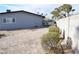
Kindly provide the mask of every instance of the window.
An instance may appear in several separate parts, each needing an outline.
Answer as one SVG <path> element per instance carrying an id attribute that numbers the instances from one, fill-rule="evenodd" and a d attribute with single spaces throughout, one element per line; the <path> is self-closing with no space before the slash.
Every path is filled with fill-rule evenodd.
<path id="1" fill-rule="evenodd" d="M 3 22 L 4 23 L 6 23 L 6 19 L 4 17 Z"/>
<path id="2" fill-rule="evenodd" d="M 15 18 L 14 17 L 12 21 L 15 22 Z"/>
<path id="3" fill-rule="evenodd" d="M 15 18 L 3 18 L 2 21 L 4 23 L 15 23 Z"/>

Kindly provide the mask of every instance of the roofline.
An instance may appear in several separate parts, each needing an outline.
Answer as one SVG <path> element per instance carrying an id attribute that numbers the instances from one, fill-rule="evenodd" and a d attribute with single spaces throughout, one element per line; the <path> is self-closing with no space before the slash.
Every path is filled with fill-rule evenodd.
<path id="1" fill-rule="evenodd" d="M 26 11 L 22 10 L 18 10 L 20 11 L 17 11 L 5 12 L 0 13 L 1 14 L 7 14 L 12 13 L 23 12 L 31 14 L 42 17 L 43 18 L 45 18 L 45 16 L 40 15 L 33 13 Z"/>

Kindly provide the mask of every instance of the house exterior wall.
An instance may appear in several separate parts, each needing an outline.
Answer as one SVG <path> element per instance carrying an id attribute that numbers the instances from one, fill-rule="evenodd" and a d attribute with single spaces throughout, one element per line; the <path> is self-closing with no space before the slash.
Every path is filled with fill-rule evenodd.
<path id="1" fill-rule="evenodd" d="M 17 12 L 19 13 L 12 13 L 4 14 L 0 14 L 0 29 L 12 29 L 25 28 L 31 28 L 35 26 L 42 26 L 42 22 L 43 18 L 38 16 L 27 13 L 21 12 Z M 5 18 L 15 18 L 15 23 L 2 23 L 2 19 Z"/>
<path id="2" fill-rule="evenodd" d="M 70 19 L 70 23 L 69 34 L 69 38 L 70 36 L 73 42 L 72 47 L 73 50 L 74 48 L 75 50 L 76 46 L 79 52 L 79 15 L 73 15 L 75 16 L 71 16 Z M 62 18 L 64 19 L 59 19 L 61 20 L 57 21 L 57 25 L 59 26 L 62 31 L 65 30 L 65 40 L 67 40 L 68 32 L 68 18 Z M 78 51 L 77 53 L 79 53 Z"/>

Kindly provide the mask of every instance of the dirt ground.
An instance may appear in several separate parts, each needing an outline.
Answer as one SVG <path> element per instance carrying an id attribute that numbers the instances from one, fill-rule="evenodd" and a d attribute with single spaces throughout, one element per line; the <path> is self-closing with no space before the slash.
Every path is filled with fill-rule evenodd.
<path id="1" fill-rule="evenodd" d="M 4 37 L 0 38 L 0 53 L 3 54 L 39 54 L 44 53 L 44 52 L 41 46 L 41 39 L 40 39 L 43 34 L 47 33 L 48 29 L 46 28 L 41 28 L 39 29 L 28 29 L 20 30 L 6 31 L 0 31 L 0 33 L 2 33 L 6 34 L 6 37 Z"/>

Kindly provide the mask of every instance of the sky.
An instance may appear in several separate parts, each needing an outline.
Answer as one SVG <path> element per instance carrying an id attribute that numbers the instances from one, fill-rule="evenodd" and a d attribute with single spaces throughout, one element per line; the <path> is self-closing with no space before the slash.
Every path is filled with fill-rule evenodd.
<path id="1" fill-rule="evenodd" d="M 0 4 L 0 12 L 4 12 L 8 9 L 13 10 L 11 11 L 23 10 L 28 11 L 34 13 L 40 12 L 39 13 L 39 14 L 43 13 L 45 16 L 47 14 L 49 17 L 51 15 L 51 11 L 55 10 L 53 9 L 60 6 L 61 5 L 63 4 Z M 75 12 L 73 13 L 79 12 L 79 4 L 71 4 L 72 6 L 75 10 Z"/>
<path id="2" fill-rule="evenodd" d="M 62 3 L 71 4 L 79 4 L 79 0 L 0 0 L 0 3 L 3 4 L 7 3 L 10 4 L 24 4 L 28 3 L 33 4 L 64 4 Z"/>

